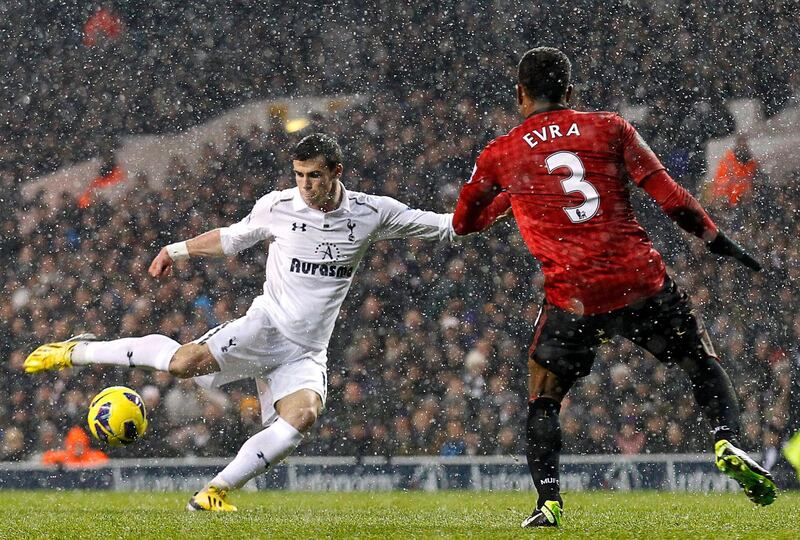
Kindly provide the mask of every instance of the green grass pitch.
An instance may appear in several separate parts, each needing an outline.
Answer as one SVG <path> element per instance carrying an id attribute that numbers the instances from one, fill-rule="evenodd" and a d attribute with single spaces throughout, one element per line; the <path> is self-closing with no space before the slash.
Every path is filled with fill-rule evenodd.
<path id="1" fill-rule="evenodd" d="M 233 514 L 190 513 L 183 510 L 189 493 L 142 493 L 23 491 L 0 491 L 0 538 L 123 538 L 127 539 L 262 538 L 517 538 L 529 536 L 540 538 L 629 538 L 666 539 L 797 538 L 800 533 L 800 493 L 783 493 L 771 507 L 756 507 L 741 494 L 678 494 L 649 492 L 627 493 L 600 492 L 567 494 L 564 527 L 559 530 L 520 530 L 519 523 L 531 510 L 534 499 L 531 493 L 497 492 L 448 492 L 332 493 L 280 492 L 236 493 L 230 498 L 241 510 Z"/>

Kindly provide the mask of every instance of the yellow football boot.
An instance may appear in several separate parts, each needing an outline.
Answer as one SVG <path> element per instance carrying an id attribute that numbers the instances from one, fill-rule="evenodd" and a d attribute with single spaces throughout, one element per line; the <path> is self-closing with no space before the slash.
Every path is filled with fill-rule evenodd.
<path id="1" fill-rule="evenodd" d="M 237 511 L 237 507 L 230 504 L 225 500 L 227 491 L 213 486 L 208 486 L 194 495 L 188 503 L 186 509 L 190 511 L 204 511 L 227 512 L 233 512 Z"/>
<path id="2" fill-rule="evenodd" d="M 24 370 L 28 373 L 36 373 L 44 371 L 59 370 L 72 367 L 71 353 L 75 346 L 81 341 L 90 341 L 96 339 L 93 334 L 85 333 L 73 337 L 65 341 L 45 344 L 39 347 L 30 354 L 23 363 Z"/>

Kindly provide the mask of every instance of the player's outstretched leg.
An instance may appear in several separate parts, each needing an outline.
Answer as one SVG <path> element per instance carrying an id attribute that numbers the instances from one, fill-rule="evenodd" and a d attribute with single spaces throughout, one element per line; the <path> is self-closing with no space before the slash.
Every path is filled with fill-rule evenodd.
<path id="1" fill-rule="evenodd" d="M 777 488 L 769 472 L 752 459 L 744 452 L 726 440 L 720 440 L 715 443 L 716 464 L 719 470 L 738 482 L 750 500 L 757 504 L 764 506 L 771 504 L 777 498 Z"/>
<path id="2" fill-rule="evenodd" d="M 169 370 L 170 361 L 181 345 L 167 336 L 159 335 L 150 335 L 142 337 L 126 338 L 110 341 L 94 341 L 95 336 L 88 334 L 82 334 L 64 342 L 49 343 L 39 347 L 28 356 L 23 365 L 26 372 L 33 373 L 50 370 L 58 370 L 78 365 L 100 364 L 130 367 L 143 367 L 165 371 Z"/>
<path id="3" fill-rule="evenodd" d="M 716 466 L 724 473 L 738 482 L 742 487 L 750 500 L 759 505 L 770 505 L 777 497 L 777 490 L 770 473 L 735 445 L 739 429 L 739 412 L 738 403 L 730 379 L 715 357 L 704 354 L 692 359 L 686 359 L 680 363 L 681 368 L 686 372 L 691 382 L 694 396 L 712 427 L 715 438 Z"/>
<path id="4" fill-rule="evenodd" d="M 28 355 L 23 365 L 24 370 L 29 373 L 35 373 L 44 371 L 65 369 L 73 366 L 72 355 L 73 349 L 80 343 L 95 339 L 94 334 L 87 333 L 83 333 L 61 342 L 48 343 L 40 346 Z"/>
<path id="5" fill-rule="evenodd" d="M 276 402 L 277 419 L 266 428 L 247 440 L 231 463 L 226 466 L 205 488 L 195 494 L 188 503 L 186 509 L 192 511 L 237 511 L 236 507 L 227 502 L 226 498 L 229 491 L 240 488 L 253 478 L 266 472 L 293 452 L 302 439 L 304 433 L 312 427 L 322 407 L 322 400 L 316 392 L 303 388 Z"/>

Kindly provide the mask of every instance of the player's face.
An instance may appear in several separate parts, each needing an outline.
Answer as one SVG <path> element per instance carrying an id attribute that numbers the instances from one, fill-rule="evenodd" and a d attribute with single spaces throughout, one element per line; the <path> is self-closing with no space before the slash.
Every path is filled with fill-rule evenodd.
<path id="1" fill-rule="evenodd" d="M 313 159 L 303 161 L 293 160 L 293 167 L 296 183 L 303 199 L 309 206 L 324 206 L 336 196 L 338 181 L 343 169 L 341 163 L 333 169 L 328 168 L 323 157 L 319 156 Z"/>

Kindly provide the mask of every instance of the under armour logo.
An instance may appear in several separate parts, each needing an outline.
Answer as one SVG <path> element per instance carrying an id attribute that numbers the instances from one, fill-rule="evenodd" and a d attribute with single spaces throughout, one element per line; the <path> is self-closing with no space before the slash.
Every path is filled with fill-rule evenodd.
<path id="1" fill-rule="evenodd" d="M 303 223 L 299 225 L 297 223 L 293 223 L 292 226 L 292 231 L 297 231 L 298 229 L 303 232 L 306 232 L 307 223 Z"/>
<path id="2" fill-rule="evenodd" d="M 585 219 L 587 215 L 583 210 L 577 209 L 576 210 L 576 214 L 579 219 Z"/>
<path id="3" fill-rule="evenodd" d="M 267 461 L 263 453 L 264 452 L 259 451 L 258 453 L 257 451 L 257 457 L 262 460 L 263 460 L 265 464 L 265 468 L 267 469 L 271 466 L 270 465 L 269 461 Z"/>
<path id="4" fill-rule="evenodd" d="M 228 345 L 221 347 L 222 352 L 228 352 L 229 349 L 236 346 L 236 339 L 235 337 L 230 339 Z"/>
<path id="5" fill-rule="evenodd" d="M 133 351 L 128 351 L 127 354 L 127 358 L 129 363 L 129 367 L 135 367 L 135 366 L 132 361 Z"/>
<path id="6" fill-rule="evenodd" d="M 355 239 L 353 231 L 356 226 L 356 223 L 352 222 L 349 218 L 346 225 L 350 231 L 348 238 L 349 241 L 354 241 Z"/>

